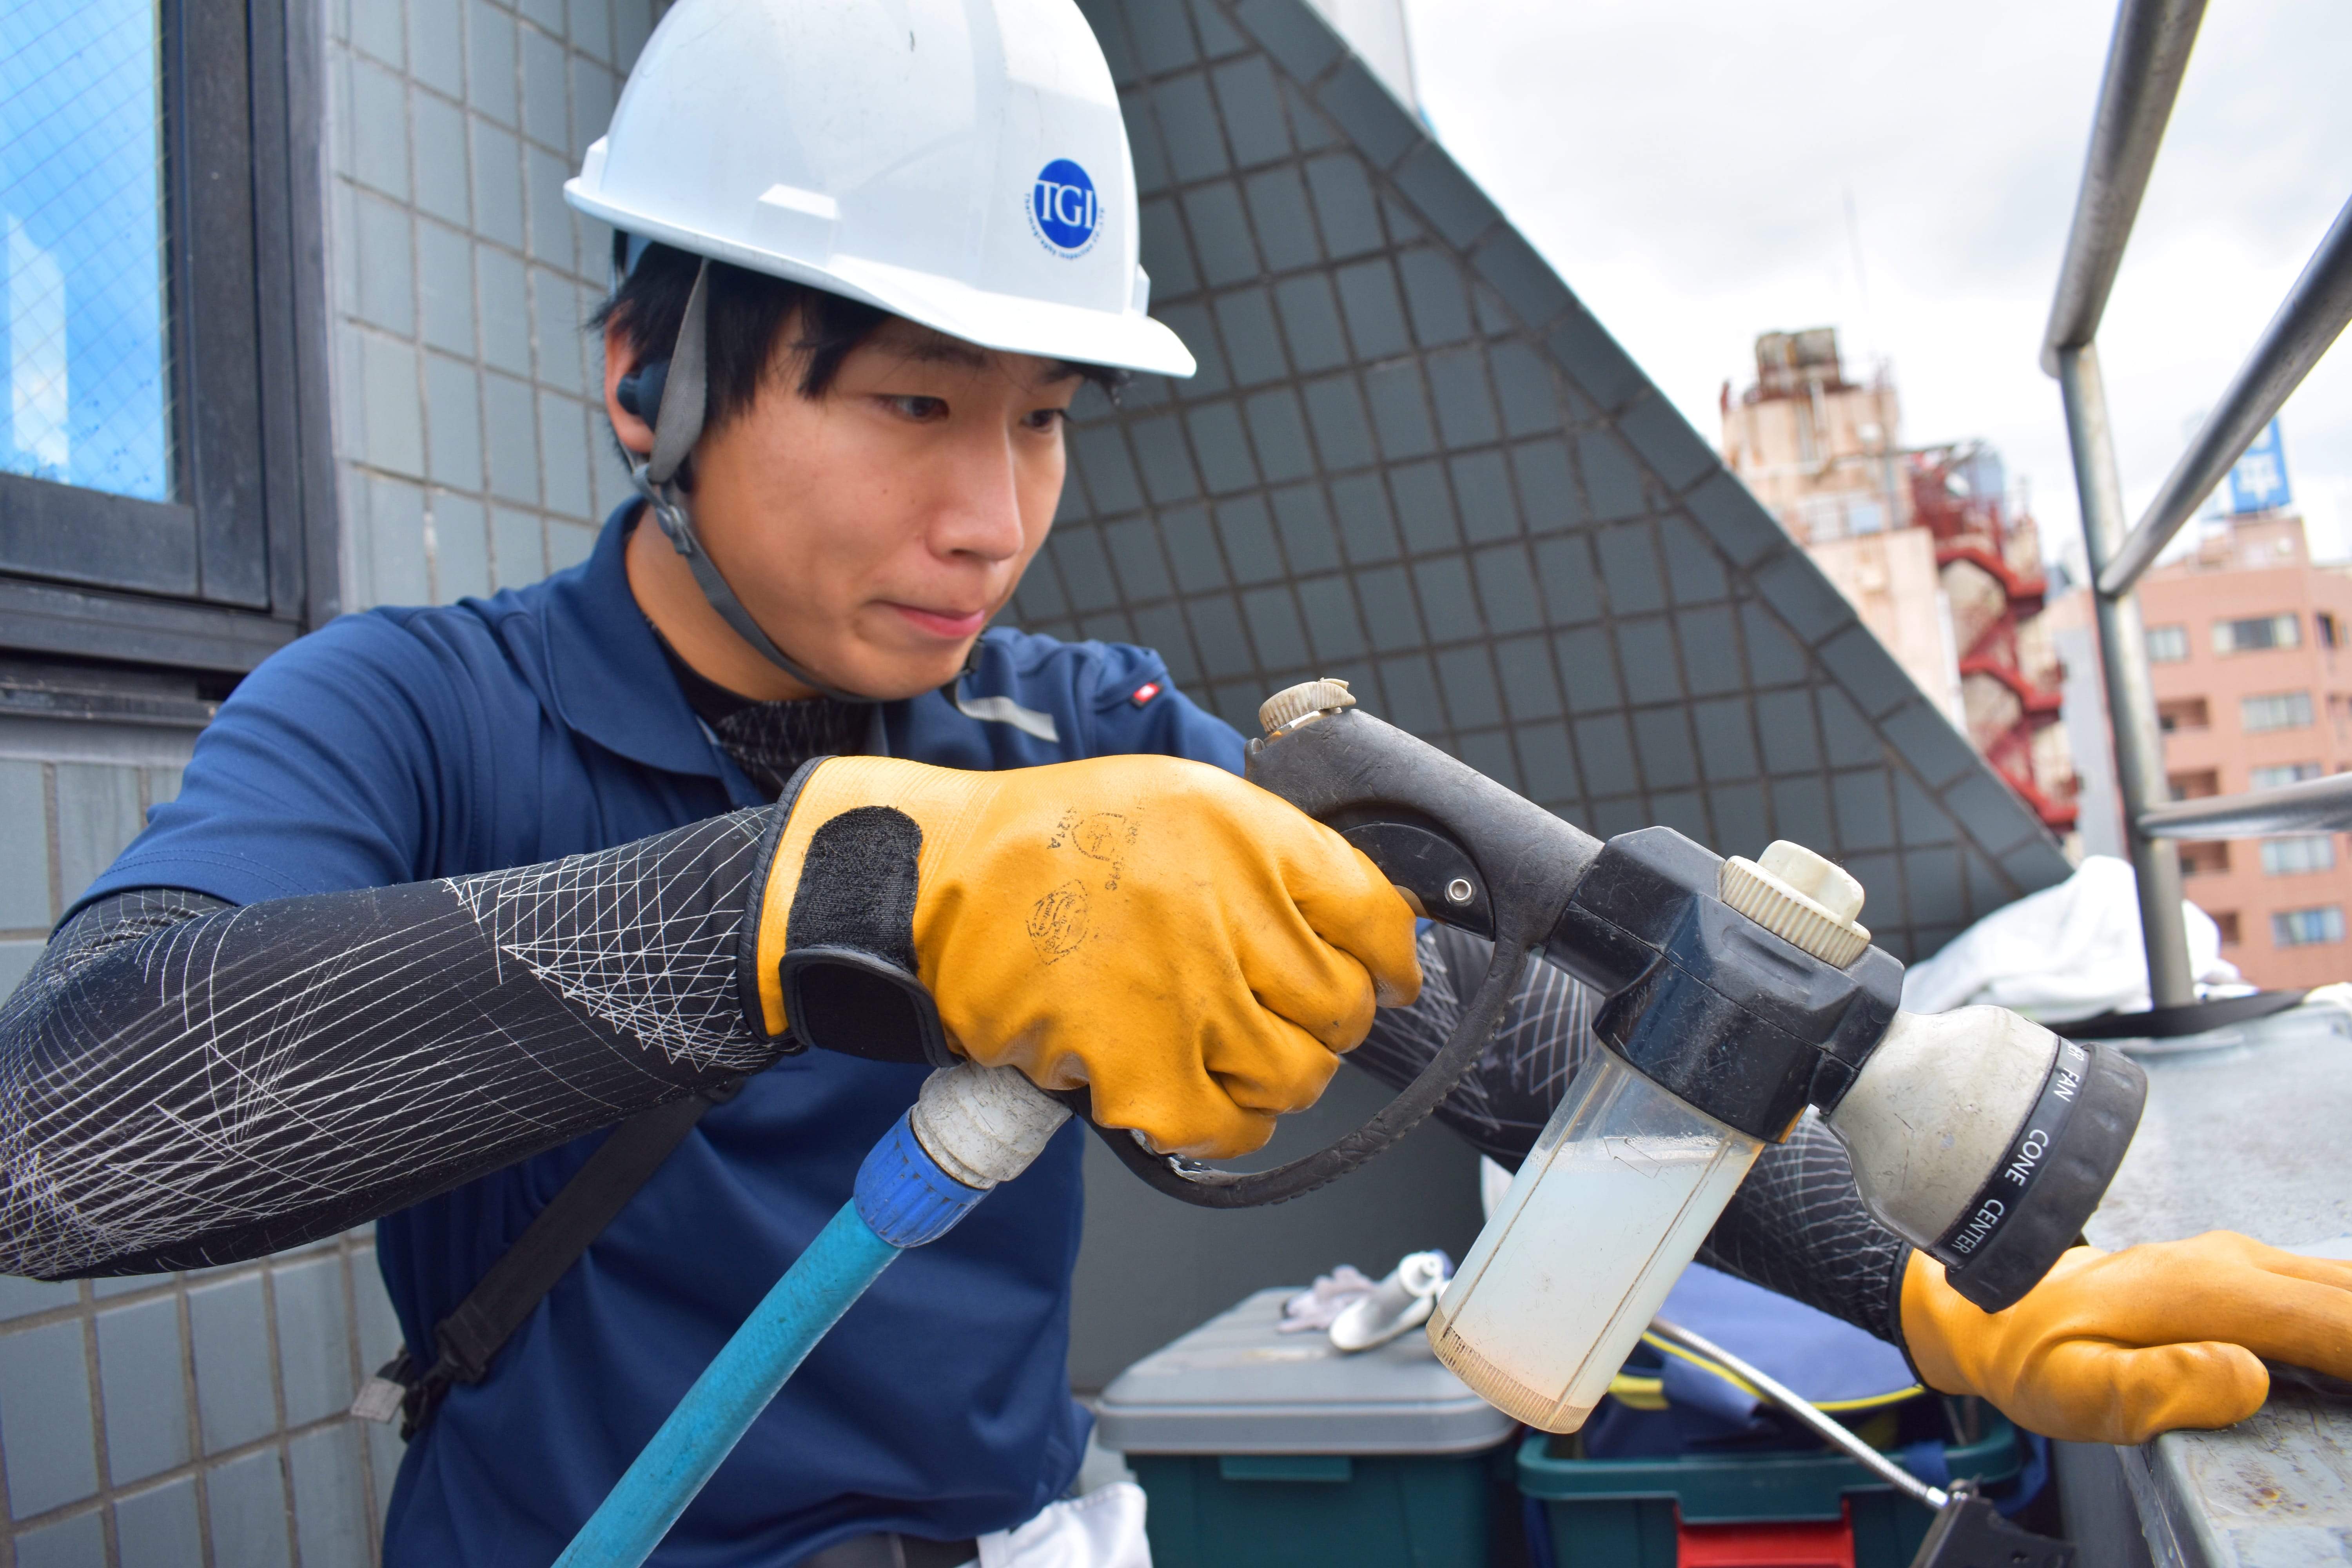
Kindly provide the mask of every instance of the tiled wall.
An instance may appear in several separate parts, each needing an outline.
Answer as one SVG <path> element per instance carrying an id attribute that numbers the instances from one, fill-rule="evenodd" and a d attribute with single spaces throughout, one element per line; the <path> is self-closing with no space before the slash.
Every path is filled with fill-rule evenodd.
<path id="1" fill-rule="evenodd" d="M 651 0 L 322 0 L 331 8 L 329 77 L 335 426 L 346 543 L 346 606 L 445 602 L 530 582 L 586 555 L 597 523 L 627 489 L 601 419 L 601 353 L 582 328 L 608 283 L 609 230 L 574 215 L 561 195 L 586 145 L 604 131 L 621 82 L 663 5 Z"/>

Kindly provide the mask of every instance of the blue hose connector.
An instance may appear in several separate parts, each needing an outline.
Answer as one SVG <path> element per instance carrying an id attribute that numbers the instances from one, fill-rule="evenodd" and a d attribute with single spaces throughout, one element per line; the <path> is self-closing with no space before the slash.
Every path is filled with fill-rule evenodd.
<path id="1" fill-rule="evenodd" d="M 864 1161 L 855 1183 L 855 1202 L 859 1215 L 877 1237 L 900 1249 L 925 1245 L 951 1229 L 987 1194 L 987 1189 L 971 1187 L 950 1176 L 915 1137 L 908 1114 L 901 1116 Z"/>

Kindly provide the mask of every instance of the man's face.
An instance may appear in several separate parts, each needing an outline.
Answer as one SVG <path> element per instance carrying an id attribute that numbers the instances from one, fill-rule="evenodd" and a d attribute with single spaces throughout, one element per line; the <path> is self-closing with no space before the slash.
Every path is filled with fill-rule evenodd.
<path id="1" fill-rule="evenodd" d="M 773 642 L 834 687 L 884 700 L 915 695 L 951 679 L 983 626 L 1006 602 L 1049 529 L 1064 480 L 1064 413 L 1082 380 L 1051 361 L 990 351 L 893 319 L 849 353 L 829 390 L 814 400 L 801 395 L 802 356 L 783 353 L 751 407 L 696 447 L 690 509 L 697 531 L 733 590 Z M 646 527 L 632 543 L 631 576 L 641 602 L 677 650 L 706 675 L 755 698 L 808 696 L 761 660 L 709 611 L 667 543 Z M 607 405 L 625 445 L 648 450 L 651 431 L 618 408 L 611 391 L 628 368 L 625 347 L 608 334 Z"/>

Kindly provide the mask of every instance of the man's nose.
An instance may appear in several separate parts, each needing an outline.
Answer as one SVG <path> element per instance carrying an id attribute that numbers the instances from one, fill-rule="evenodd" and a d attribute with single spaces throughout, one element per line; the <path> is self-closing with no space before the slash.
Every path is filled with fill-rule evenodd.
<path id="1" fill-rule="evenodd" d="M 1005 440 L 982 437 L 957 443 L 956 456 L 940 494 L 935 497 L 931 542 L 938 553 L 969 555 L 991 563 L 1016 557 L 1026 544 L 1016 455 Z"/>

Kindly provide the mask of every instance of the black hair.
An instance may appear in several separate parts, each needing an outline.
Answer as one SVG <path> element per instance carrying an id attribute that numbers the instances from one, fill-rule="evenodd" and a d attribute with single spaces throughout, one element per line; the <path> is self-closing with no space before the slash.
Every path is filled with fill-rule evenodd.
<path id="1" fill-rule="evenodd" d="M 796 387 L 803 397 L 818 400 L 828 392 L 849 354 L 893 316 L 879 307 L 714 259 L 710 262 L 706 300 L 707 379 L 706 432 L 719 429 L 752 405 L 780 351 L 787 347 L 807 357 Z M 588 323 L 600 331 L 614 327 L 640 366 L 670 358 L 701 258 L 676 247 L 653 242 Z M 1129 378 L 1125 371 L 1072 362 L 1065 366 L 1114 398 Z M 797 334 L 787 346 L 783 335 L 797 324 Z"/>

